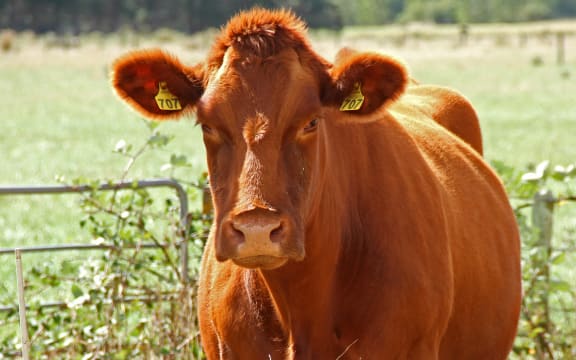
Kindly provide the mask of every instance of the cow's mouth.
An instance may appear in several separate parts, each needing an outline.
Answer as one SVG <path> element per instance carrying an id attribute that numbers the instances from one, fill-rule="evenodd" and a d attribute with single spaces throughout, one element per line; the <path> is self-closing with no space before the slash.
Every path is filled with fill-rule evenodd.
<path id="1" fill-rule="evenodd" d="M 247 268 L 254 269 L 258 268 L 266 270 L 270 270 L 278 268 L 284 265 L 288 260 L 288 258 L 272 256 L 262 255 L 256 255 L 258 256 L 253 256 L 238 258 L 233 258 L 232 260 L 236 265 Z"/>

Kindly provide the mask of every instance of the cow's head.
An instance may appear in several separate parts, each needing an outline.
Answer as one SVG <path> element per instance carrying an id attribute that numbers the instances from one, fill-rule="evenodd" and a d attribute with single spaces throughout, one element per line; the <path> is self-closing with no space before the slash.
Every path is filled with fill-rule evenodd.
<path id="1" fill-rule="evenodd" d="M 144 116 L 158 120 L 173 118 L 196 110 L 198 123 L 203 131 L 215 211 L 213 234 L 217 259 L 221 261 L 230 259 L 238 265 L 250 268 L 274 269 L 290 260 L 301 261 L 306 255 L 305 231 L 311 200 L 318 185 L 314 178 L 319 173 L 322 138 L 330 121 L 362 121 L 372 117 L 386 103 L 397 98 L 403 92 L 407 79 L 406 71 L 398 62 L 379 54 L 342 51 L 336 64 L 332 65 L 313 52 L 305 36 L 305 25 L 290 12 L 255 9 L 235 16 L 223 30 L 210 52 L 206 62 L 190 67 L 185 66 L 172 56 L 159 50 L 132 52 L 117 60 L 113 68 L 112 81 L 117 93 Z"/>

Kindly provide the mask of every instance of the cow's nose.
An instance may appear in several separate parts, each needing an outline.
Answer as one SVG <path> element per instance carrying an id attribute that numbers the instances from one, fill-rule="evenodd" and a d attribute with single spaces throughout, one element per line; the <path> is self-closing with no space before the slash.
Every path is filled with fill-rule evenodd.
<path id="1" fill-rule="evenodd" d="M 271 219 L 267 221 L 246 221 L 235 219 L 231 224 L 234 230 L 238 232 L 238 235 L 243 237 L 243 242 L 248 243 L 254 243 L 254 245 L 259 243 L 264 244 L 278 242 L 280 236 L 283 231 L 283 227 L 282 222 L 278 219 Z"/>
<path id="2" fill-rule="evenodd" d="M 288 234 L 288 222 L 286 218 L 275 212 L 265 211 L 259 209 L 243 213 L 228 219 L 222 224 L 221 235 L 216 244 L 216 255 L 219 260 L 231 259 L 238 264 L 255 264 L 265 261 L 270 262 L 274 259 L 283 259 L 287 257 L 284 247 Z"/>

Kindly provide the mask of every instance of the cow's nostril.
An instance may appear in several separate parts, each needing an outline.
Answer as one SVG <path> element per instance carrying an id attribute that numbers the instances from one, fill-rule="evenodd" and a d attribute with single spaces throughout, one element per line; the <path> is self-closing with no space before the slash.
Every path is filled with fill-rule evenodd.
<path id="1" fill-rule="evenodd" d="M 232 223 L 231 225 L 232 231 L 234 236 L 237 237 L 243 238 L 244 236 L 244 232 L 243 232 L 239 229 Z"/>
<path id="2" fill-rule="evenodd" d="M 273 242 L 278 242 L 284 231 L 282 223 L 279 224 L 279 225 L 270 232 L 270 240 Z"/>
<path id="3" fill-rule="evenodd" d="M 233 240 L 236 245 L 238 245 L 244 242 L 245 240 L 245 233 L 240 229 L 232 222 L 230 222 L 227 227 L 228 229 L 227 233 L 229 237 Z"/>

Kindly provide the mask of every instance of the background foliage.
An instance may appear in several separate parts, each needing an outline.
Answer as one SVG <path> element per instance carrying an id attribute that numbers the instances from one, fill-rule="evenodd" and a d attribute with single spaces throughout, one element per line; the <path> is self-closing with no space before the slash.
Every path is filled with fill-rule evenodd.
<path id="1" fill-rule="evenodd" d="M 549 161 L 544 161 L 524 169 L 514 168 L 496 160 L 493 165 L 503 179 L 512 204 L 514 208 L 522 239 L 523 297 L 521 316 L 514 351 L 520 358 L 553 359 L 576 359 L 576 293 L 572 277 L 566 269 L 576 258 L 576 237 L 572 235 L 562 237 L 554 234 L 554 217 L 565 205 L 573 210 L 576 205 L 576 164 L 552 166 Z"/>
<path id="2" fill-rule="evenodd" d="M 98 185 L 107 181 L 88 179 L 76 179 L 66 185 L 89 185 L 94 189 L 82 195 L 78 204 L 82 214 L 78 220 L 78 225 L 93 244 L 105 247 L 100 251 L 85 252 L 72 258 L 65 256 L 56 261 L 50 260 L 30 261 L 35 255 L 24 255 L 28 326 L 31 346 L 30 354 L 33 359 L 196 359 L 202 358 L 196 319 L 196 289 L 200 258 L 212 216 L 207 209 L 192 209 L 187 215 L 187 229 L 179 216 L 180 204 L 173 194 L 152 194 L 151 190 L 134 187 L 128 190 L 98 191 Z M 173 137 L 160 132 L 157 123 L 146 123 L 150 131 L 146 140 L 139 148 L 121 139 L 116 145 L 114 151 L 128 160 L 119 178 L 125 179 L 134 165 L 146 152 L 166 148 Z M 15 305 L 12 310 L 0 313 L 0 359 L 14 357 L 21 346 L 18 328 L 18 311 Z M 181 181 L 191 200 L 206 195 L 206 177 L 202 176 L 196 181 Z M 174 177 L 179 169 L 191 166 L 184 155 L 171 154 L 164 165 Z M 189 270 L 185 277 L 180 266 L 180 244 L 183 240 L 188 242 Z M 11 292 L 2 292 L 0 296 L 0 304 L 12 304 Z M 156 244 L 158 248 L 144 248 L 143 244 Z"/>
<path id="3" fill-rule="evenodd" d="M 576 2 L 572 0 L 413 0 L 254 0 L 164 0 L 160 1 L 144 0 L 0 0 L 0 28 L 11 28 L 17 30 L 32 30 L 36 32 L 78 33 L 95 31 L 112 32 L 126 27 L 141 31 L 149 31 L 164 27 L 186 32 L 194 32 L 210 27 L 219 27 L 232 15 L 238 11 L 257 5 L 270 8 L 285 7 L 292 8 L 314 27 L 339 29 L 344 25 L 376 25 L 396 22 L 419 21 L 447 23 L 512 22 L 572 17 L 576 15 Z"/>

